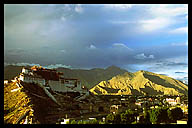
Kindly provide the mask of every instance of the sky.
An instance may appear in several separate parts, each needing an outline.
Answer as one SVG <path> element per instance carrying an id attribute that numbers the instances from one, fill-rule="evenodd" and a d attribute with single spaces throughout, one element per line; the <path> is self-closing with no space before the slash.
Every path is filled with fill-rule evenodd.
<path id="1" fill-rule="evenodd" d="M 49 67 L 51 68 L 56 67 L 79 68 L 85 69 L 96 68 L 105 68 L 111 65 L 115 65 L 125 69 L 131 72 L 135 72 L 139 70 L 144 70 L 166 75 L 178 79 L 188 79 L 188 4 L 147 4 L 112 4 L 108 5 L 104 4 L 97 5 L 91 4 L 56 4 L 14 5 L 8 4 L 10 5 L 4 5 L 4 65 L 33 65 L 35 64 Z"/>

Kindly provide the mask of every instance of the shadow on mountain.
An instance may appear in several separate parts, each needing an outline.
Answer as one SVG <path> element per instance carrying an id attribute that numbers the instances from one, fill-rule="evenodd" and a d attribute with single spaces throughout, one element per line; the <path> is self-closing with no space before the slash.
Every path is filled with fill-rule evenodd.
<path id="1" fill-rule="evenodd" d="M 117 92 L 121 89 L 115 89 L 104 87 L 103 87 L 99 85 L 99 87 L 100 87 L 105 90 L 109 93 L 119 93 Z"/>
<path id="2" fill-rule="evenodd" d="M 161 92 L 158 92 L 155 90 L 147 86 L 144 88 L 140 88 L 140 90 L 150 95 L 156 95 L 160 94 L 161 95 L 165 93 Z"/>
<path id="3" fill-rule="evenodd" d="M 94 91 L 98 94 L 102 94 L 101 90 L 100 92 L 98 88 L 94 88 L 96 89 Z"/>
<path id="4" fill-rule="evenodd" d="M 143 94 L 137 90 L 135 89 L 131 89 L 131 94 L 134 95 L 145 95 Z"/>
<path id="5" fill-rule="evenodd" d="M 173 88 L 177 90 L 181 93 L 187 94 L 185 93 L 187 92 L 183 90 L 170 83 L 169 83 L 165 80 L 160 78 L 160 77 L 152 75 L 147 74 L 143 74 L 145 78 L 149 79 L 151 81 L 156 84 L 161 85 L 167 88 Z"/>

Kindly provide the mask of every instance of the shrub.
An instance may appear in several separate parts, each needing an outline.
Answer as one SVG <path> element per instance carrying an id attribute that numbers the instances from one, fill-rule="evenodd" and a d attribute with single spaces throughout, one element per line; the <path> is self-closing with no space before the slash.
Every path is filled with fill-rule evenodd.
<path id="1" fill-rule="evenodd" d="M 142 123 L 147 124 L 151 124 L 150 119 L 150 115 L 149 111 L 144 111 L 144 121 L 143 119 L 144 122 Z"/>
<path id="2" fill-rule="evenodd" d="M 168 122 L 167 118 L 168 120 L 168 113 L 167 112 L 168 108 L 166 107 L 162 107 L 164 108 L 158 107 L 160 108 L 154 109 L 150 112 L 150 121 L 155 124 L 158 124 L 162 122 Z"/>
<path id="3" fill-rule="evenodd" d="M 130 110 L 126 110 L 126 112 L 121 114 L 121 122 L 125 124 L 130 124 L 135 121 L 135 117 L 136 113 L 135 114 L 132 110 L 128 109 Z"/>
<path id="4" fill-rule="evenodd" d="M 120 114 L 113 114 L 111 113 L 107 115 L 106 118 L 106 123 L 120 124 L 121 122 L 121 118 Z"/>
<path id="5" fill-rule="evenodd" d="M 171 121 L 175 122 L 179 119 L 183 118 L 183 113 L 181 109 L 182 108 L 177 107 L 171 110 L 169 109 L 168 111 L 167 109 L 168 117 L 170 120 Z"/>
<path id="6" fill-rule="evenodd" d="M 99 124 L 99 122 L 95 119 L 89 121 L 86 123 L 91 124 Z"/>
<path id="7" fill-rule="evenodd" d="M 76 124 L 78 123 L 74 120 L 73 120 L 68 123 L 70 124 Z"/>
<path id="8" fill-rule="evenodd" d="M 106 122 L 109 123 L 113 123 L 114 119 L 114 114 L 111 113 L 107 115 L 106 118 Z"/>

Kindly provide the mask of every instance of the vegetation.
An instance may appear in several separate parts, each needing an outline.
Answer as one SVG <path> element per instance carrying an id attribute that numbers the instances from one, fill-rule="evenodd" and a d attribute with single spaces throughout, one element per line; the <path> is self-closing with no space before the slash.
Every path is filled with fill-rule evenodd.
<path id="1" fill-rule="evenodd" d="M 151 124 L 150 119 L 150 112 L 151 111 L 147 110 L 146 106 L 144 109 L 144 118 L 142 123 L 147 124 Z"/>
<path id="2" fill-rule="evenodd" d="M 66 124 L 102 124 L 103 122 L 96 120 L 98 119 L 95 119 L 91 120 L 87 120 L 89 121 L 81 120 L 77 121 L 73 120 L 70 121 Z"/>
<path id="3" fill-rule="evenodd" d="M 128 109 L 127 111 L 126 109 L 126 112 L 121 114 L 121 120 L 123 124 L 129 124 L 135 121 L 135 114 L 132 110 Z"/>
<path id="4" fill-rule="evenodd" d="M 67 124 L 76 124 L 78 123 L 74 120 L 70 120 L 72 121 L 67 122 Z"/>
<path id="5" fill-rule="evenodd" d="M 168 112 L 168 118 L 171 120 L 169 121 L 175 122 L 180 119 L 183 118 L 183 113 L 181 108 L 177 107 L 175 108 L 174 108 L 170 110 L 170 109 L 166 112 Z"/>
<path id="6" fill-rule="evenodd" d="M 68 123 L 71 124 L 138 124 L 136 123 L 143 124 L 154 124 L 167 123 L 176 122 L 176 120 L 181 119 L 183 116 L 182 109 L 177 107 L 170 110 L 168 107 L 158 107 L 158 108 L 150 110 L 149 110 L 146 108 L 144 108 L 144 116 L 141 117 L 138 123 L 136 120 L 136 118 L 138 115 L 136 112 L 129 109 L 124 112 L 120 114 L 115 114 L 111 113 L 106 116 L 106 122 L 99 121 L 95 119 L 94 120 L 84 121 L 83 120 L 77 121 L 73 120 Z"/>
<path id="7" fill-rule="evenodd" d="M 129 109 L 127 110 L 123 113 L 119 114 L 113 114 L 111 113 L 106 116 L 106 123 L 113 124 L 130 124 L 134 122 L 135 120 L 136 115 L 137 117 L 136 113 Z"/>

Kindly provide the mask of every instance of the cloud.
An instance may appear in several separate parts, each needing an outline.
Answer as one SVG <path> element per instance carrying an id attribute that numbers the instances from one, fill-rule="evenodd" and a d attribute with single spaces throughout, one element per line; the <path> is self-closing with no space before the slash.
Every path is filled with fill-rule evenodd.
<path id="1" fill-rule="evenodd" d="M 109 23 L 116 24 L 124 24 L 137 23 L 134 21 L 122 20 L 109 20 Z"/>
<path id="2" fill-rule="evenodd" d="M 188 42 L 184 42 L 186 43 L 171 43 L 172 46 L 188 46 Z"/>
<path id="3" fill-rule="evenodd" d="M 166 74 L 168 76 L 176 79 L 181 78 L 187 77 L 188 73 L 188 64 L 186 62 L 187 57 L 183 56 L 184 57 L 179 57 L 171 58 L 163 59 L 165 58 L 158 60 L 159 59 L 154 59 L 150 61 L 145 61 L 145 59 L 142 59 L 140 63 L 133 64 L 129 64 L 128 67 L 131 67 L 133 69 L 137 69 L 136 71 L 140 70 L 144 70 L 160 74 Z M 183 73 L 179 73 L 180 72 L 184 72 Z M 178 73 L 174 73 L 177 72 L 179 72 Z"/>
<path id="4" fill-rule="evenodd" d="M 69 65 L 57 64 L 53 64 L 45 66 L 39 64 L 29 63 L 4 63 L 4 66 L 12 65 L 15 66 L 35 66 L 33 65 L 40 66 L 44 66 L 42 67 L 50 69 L 59 68 L 71 68 L 71 66 Z"/>
<path id="5" fill-rule="evenodd" d="M 147 58 L 154 59 L 154 55 L 149 55 L 149 57 Z"/>
<path id="6" fill-rule="evenodd" d="M 67 51 L 63 49 L 61 50 L 60 51 L 60 52 L 65 53 Z"/>
<path id="7" fill-rule="evenodd" d="M 160 4 L 158 5 L 145 6 L 149 9 L 146 10 L 147 13 L 145 14 L 150 14 L 150 17 L 145 16 L 147 17 L 145 19 L 141 19 L 138 23 L 140 23 L 142 28 L 143 28 L 143 31 L 151 32 L 157 30 L 163 29 L 165 31 L 170 27 L 174 25 L 179 23 L 183 23 L 187 21 L 183 19 L 183 15 L 188 15 L 188 6 L 186 5 L 179 5 L 181 6 L 175 5 L 164 5 Z M 181 30 L 175 30 L 178 31 L 183 32 L 183 31 L 182 27 Z"/>
<path id="8" fill-rule="evenodd" d="M 184 14 L 188 14 L 188 5 L 184 4 L 186 5 L 176 6 L 178 5 L 170 5 L 168 4 L 164 5 L 160 4 L 160 5 L 151 6 L 150 10 L 151 14 L 155 15 L 159 17 L 159 16 L 162 17 L 172 17 L 179 16 Z"/>
<path id="9" fill-rule="evenodd" d="M 187 66 L 188 64 L 187 63 L 179 62 L 180 63 L 174 62 L 167 62 L 169 63 L 164 63 L 164 65 L 171 66 L 179 66 L 177 65 Z"/>
<path id="10" fill-rule="evenodd" d="M 148 32 L 157 30 L 167 27 L 169 25 L 170 25 L 171 22 L 170 21 L 168 18 L 158 18 L 160 17 L 152 19 L 144 20 L 140 21 L 140 23 L 144 31 L 150 31 Z"/>
<path id="11" fill-rule="evenodd" d="M 131 4 L 105 4 L 104 7 L 107 8 L 120 9 L 128 9 L 133 7 L 133 5 Z"/>
<path id="12" fill-rule="evenodd" d="M 96 46 L 92 44 L 88 47 L 91 49 L 96 49 Z"/>
<path id="13" fill-rule="evenodd" d="M 29 63 L 4 63 L 5 66 L 11 65 L 16 66 L 35 66 L 33 65 L 41 66 L 39 64 Z"/>
<path id="14" fill-rule="evenodd" d="M 170 34 L 187 34 L 188 32 L 188 27 L 180 27 L 169 31 Z"/>
<path id="15" fill-rule="evenodd" d="M 113 46 L 117 48 L 125 48 L 131 51 L 132 51 L 134 50 L 130 48 L 125 45 L 126 44 L 120 43 L 114 43 Z"/>
<path id="16" fill-rule="evenodd" d="M 154 55 L 149 55 L 148 57 L 143 53 L 139 54 L 134 57 L 137 59 L 154 59 Z"/>
<path id="17" fill-rule="evenodd" d="M 174 47 L 179 44 L 172 45 L 169 41 L 174 42 L 180 41 L 181 42 L 186 42 L 186 37 L 183 37 L 183 35 L 167 34 L 171 29 L 180 26 L 186 26 L 185 12 L 183 13 L 175 11 L 175 8 L 183 7 L 183 5 L 174 6 L 174 7 L 162 5 L 144 5 L 140 6 L 134 5 L 117 5 L 113 6 L 105 5 L 82 5 L 67 4 L 63 5 L 50 5 L 52 6 L 44 5 L 40 6 L 34 5 L 33 6 L 29 5 L 18 6 L 14 5 L 6 5 L 5 10 L 5 51 L 4 62 L 21 62 L 45 64 L 45 65 L 56 64 L 70 65 L 74 67 L 82 68 L 93 67 L 104 67 L 112 64 L 122 66 L 132 64 L 141 64 L 145 63 L 147 65 L 151 62 L 161 59 L 176 57 L 183 55 L 186 57 L 188 55 L 186 46 L 180 47 Z M 27 52 L 13 52 L 10 56 L 8 49 L 19 47 Z M 165 8 L 166 12 L 154 12 L 157 8 Z M 139 56 L 141 59 L 134 58 L 140 53 L 144 53 Z M 168 15 L 165 13 L 169 13 L 169 7 L 172 13 Z M 46 45 L 50 47 L 42 48 Z M 181 62 L 180 59 L 177 63 Z M 95 42 L 92 44 L 89 42 Z"/>
<path id="18" fill-rule="evenodd" d="M 83 8 L 82 8 L 81 4 L 77 4 L 75 7 L 75 11 L 78 13 L 82 13 L 83 12 Z"/>
<path id="19" fill-rule="evenodd" d="M 61 16 L 61 20 L 64 21 L 67 19 L 63 16 Z"/>
<path id="20" fill-rule="evenodd" d="M 49 69 L 60 68 L 71 68 L 71 66 L 69 65 L 57 64 L 53 65 L 52 63 L 52 65 L 44 66 L 42 66 Z"/>

